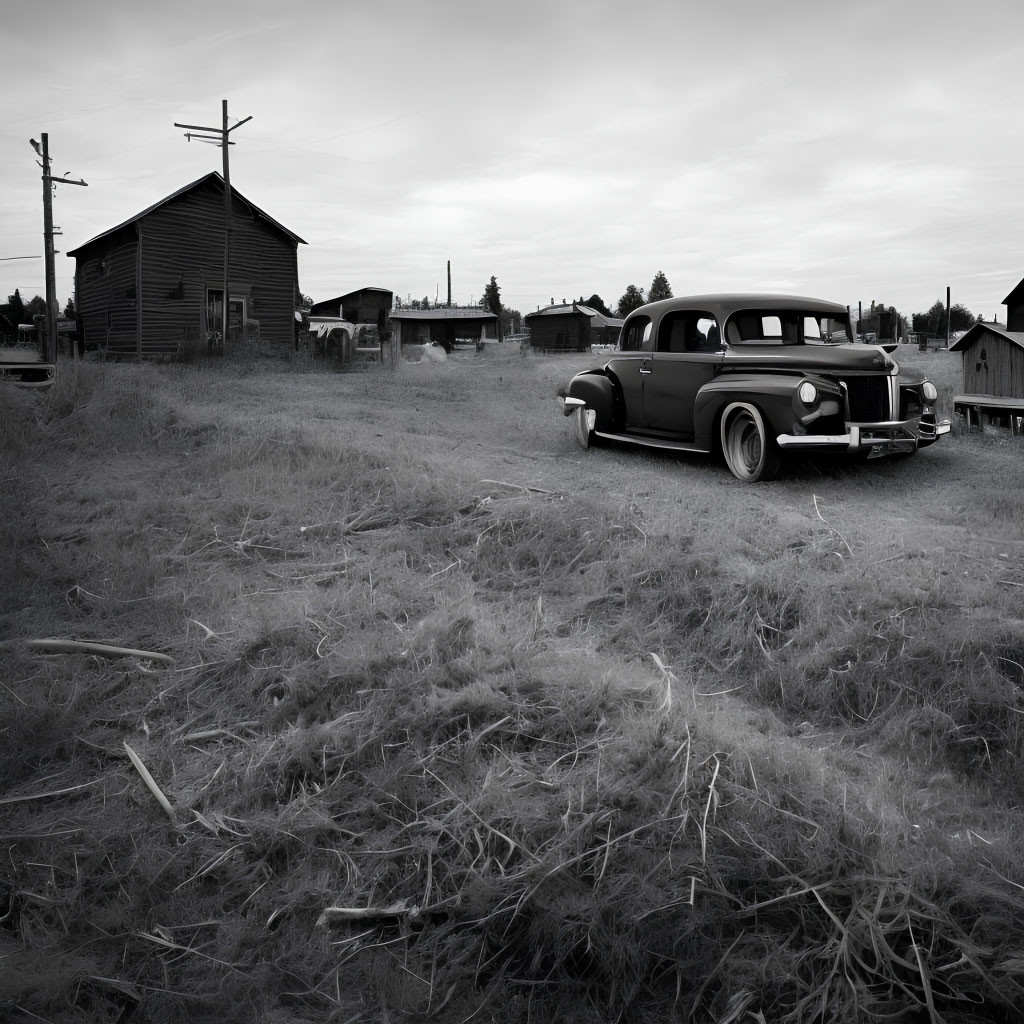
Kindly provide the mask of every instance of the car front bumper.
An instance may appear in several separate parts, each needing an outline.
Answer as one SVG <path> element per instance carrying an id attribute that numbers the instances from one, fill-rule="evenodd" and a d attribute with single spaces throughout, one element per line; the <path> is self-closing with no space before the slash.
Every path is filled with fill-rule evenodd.
<path id="1" fill-rule="evenodd" d="M 940 437 L 951 432 L 950 420 L 935 422 L 927 419 L 915 420 L 869 424 L 849 424 L 847 433 L 832 435 L 797 434 L 781 434 L 776 437 L 777 444 L 784 451 L 844 451 L 855 454 L 866 454 L 868 458 L 882 457 L 890 454 L 909 453 L 932 444 Z"/>
<path id="2" fill-rule="evenodd" d="M 55 374 L 55 366 L 51 363 L 24 361 L 16 361 L 8 359 L 0 358 L 0 381 L 14 384 L 23 387 L 40 389 L 52 386 Z"/>

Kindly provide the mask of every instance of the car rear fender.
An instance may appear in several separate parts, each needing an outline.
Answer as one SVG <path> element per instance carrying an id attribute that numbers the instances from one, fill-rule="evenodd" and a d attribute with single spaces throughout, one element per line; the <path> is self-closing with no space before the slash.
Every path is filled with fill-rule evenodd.
<path id="1" fill-rule="evenodd" d="M 610 430 L 614 428 L 617 397 L 615 384 L 603 370 L 593 370 L 580 373 L 573 377 L 567 388 L 566 397 L 581 400 L 596 413 L 595 430 Z"/>

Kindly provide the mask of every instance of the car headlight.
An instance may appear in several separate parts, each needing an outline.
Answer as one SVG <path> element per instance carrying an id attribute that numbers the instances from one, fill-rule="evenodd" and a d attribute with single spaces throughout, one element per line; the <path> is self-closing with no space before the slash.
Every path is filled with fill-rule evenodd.
<path id="1" fill-rule="evenodd" d="M 937 390 L 934 384 L 930 381 L 925 381 L 922 386 L 922 393 L 924 400 L 930 403 L 937 401 Z"/>
<path id="2" fill-rule="evenodd" d="M 799 385 L 797 394 L 800 400 L 804 405 L 809 407 L 814 405 L 818 399 L 818 394 L 817 389 L 814 384 L 806 380 Z"/>

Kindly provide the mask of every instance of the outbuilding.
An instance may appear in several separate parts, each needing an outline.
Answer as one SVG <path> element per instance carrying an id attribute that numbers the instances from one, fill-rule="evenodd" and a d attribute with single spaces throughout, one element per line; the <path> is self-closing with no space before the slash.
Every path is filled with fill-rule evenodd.
<path id="1" fill-rule="evenodd" d="M 1012 432 L 1016 432 L 1024 412 L 1024 322 L 1017 331 L 984 321 L 974 325 L 950 347 L 949 351 L 961 353 L 963 364 L 963 392 L 954 396 L 954 411 L 965 416 L 969 427 L 973 422 L 980 425 L 983 413 L 993 420 L 1009 424 Z"/>
<path id="2" fill-rule="evenodd" d="M 338 318 L 353 324 L 368 324 L 383 329 L 393 303 L 393 292 L 383 288 L 368 286 L 334 298 L 313 303 L 310 309 L 310 318 Z"/>
<path id="3" fill-rule="evenodd" d="M 297 245 L 305 241 L 231 187 L 230 271 L 228 277 L 228 338 L 219 339 L 223 321 L 226 209 L 223 177 L 214 171 L 172 193 L 135 216 L 99 234 L 66 255 L 76 258 L 75 285 L 76 311 L 85 348 L 103 348 L 109 355 L 144 357 L 176 355 L 182 351 L 237 345 L 245 337 L 280 346 L 294 344 L 296 301 L 298 297 Z"/>
<path id="4" fill-rule="evenodd" d="M 573 302 L 552 305 L 525 316 L 525 320 L 529 331 L 531 348 L 542 351 L 569 352 L 580 352 L 589 351 L 592 345 L 615 345 L 624 319 L 607 317 L 591 307 Z"/>
<path id="5" fill-rule="evenodd" d="M 421 344 L 438 343 L 449 352 L 462 342 L 479 346 L 487 337 L 496 338 L 497 314 L 477 308 L 439 307 L 431 309 L 403 309 L 391 311 L 390 318 L 393 333 L 392 344 L 416 343 Z"/>

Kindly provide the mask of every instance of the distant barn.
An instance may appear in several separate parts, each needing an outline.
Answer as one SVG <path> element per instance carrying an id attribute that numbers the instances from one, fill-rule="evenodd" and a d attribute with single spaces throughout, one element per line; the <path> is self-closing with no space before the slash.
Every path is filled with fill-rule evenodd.
<path id="1" fill-rule="evenodd" d="M 607 317 L 592 308 L 578 302 L 552 305 L 524 317 L 529 331 L 531 348 L 542 351 L 565 352 L 587 352 L 594 344 L 613 345 L 617 343 L 623 319 Z"/>
<path id="2" fill-rule="evenodd" d="M 75 301 L 84 346 L 105 349 L 110 355 L 145 357 L 177 354 L 182 348 L 207 348 L 207 340 L 222 329 L 224 278 L 225 208 L 223 177 L 213 171 L 66 254 L 76 259 Z M 296 302 L 298 295 L 297 246 L 304 241 L 231 187 L 231 262 L 229 279 L 227 348 L 249 335 L 272 345 L 294 344 Z"/>
<path id="3" fill-rule="evenodd" d="M 368 286 L 334 298 L 314 303 L 310 309 L 310 317 L 336 317 L 355 324 L 371 324 L 383 329 L 388 315 L 393 304 L 393 293 L 386 289 Z"/>

